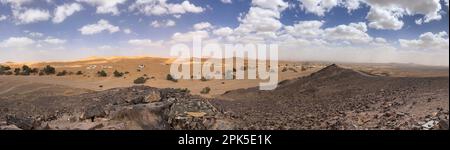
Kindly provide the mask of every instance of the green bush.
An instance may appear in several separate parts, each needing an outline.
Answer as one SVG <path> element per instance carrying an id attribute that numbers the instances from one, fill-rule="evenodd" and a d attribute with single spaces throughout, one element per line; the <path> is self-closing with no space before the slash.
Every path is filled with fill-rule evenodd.
<path id="1" fill-rule="evenodd" d="M 24 75 L 30 75 L 32 73 L 32 69 L 28 66 L 27 65 L 23 65 L 22 68 L 22 72 L 19 74 Z"/>
<path id="2" fill-rule="evenodd" d="M 202 94 L 210 94 L 208 93 L 212 90 L 211 89 L 210 87 L 206 87 L 204 88 L 199 92 Z"/>
<path id="3" fill-rule="evenodd" d="M 48 75 L 55 74 L 56 73 L 56 69 L 53 67 L 49 65 L 47 65 L 47 66 L 42 69 L 44 70 L 42 70 L 44 74 Z"/>
<path id="4" fill-rule="evenodd" d="M 100 77 L 107 77 L 107 73 L 103 70 L 99 71 L 98 70 L 97 75 Z"/>
<path id="5" fill-rule="evenodd" d="M 7 74 L 12 73 L 8 71 L 12 69 L 8 66 L 4 66 L 0 65 L 0 75 L 9 75 Z"/>
<path id="6" fill-rule="evenodd" d="M 59 72 L 55 75 L 58 76 L 63 76 L 67 75 L 68 72 L 65 70 L 61 71 L 63 72 Z"/>
<path id="7" fill-rule="evenodd" d="M 12 69 L 8 66 L 4 66 L 0 65 L 0 71 L 8 71 Z"/>
<path id="8" fill-rule="evenodd" d="M 114 74 L 114 77 L 121 77 L 125 74 L 122 72 L 118 72 L 116 69 L 113 74 Z"/>
<path id="9" fill-rule="evenodd" d="M 20 75 L 21 71 L 21 69 L 19 68 L 15 68 L 14 71 L 15 76 L 16 75 Z"/>
<path id="10" fill-rule="evenodd" d="M 134 80 L 134 84 L 145 84 L 148 79 L 149 78 L 142 77 L 140 77 Z"/>
<path id="11" fill-rule="evenodd" d="M 178 89 L 174 89 L 178 92 L 190 93 L 190 90 L 187 88 L 176 88 Z"/>
<path id="12" fill-rule="evenodd" d="M 37 68 L 33 68 L 31 71 L 32 74 L 35 74 L 39 73 L 39 69 Z"/>

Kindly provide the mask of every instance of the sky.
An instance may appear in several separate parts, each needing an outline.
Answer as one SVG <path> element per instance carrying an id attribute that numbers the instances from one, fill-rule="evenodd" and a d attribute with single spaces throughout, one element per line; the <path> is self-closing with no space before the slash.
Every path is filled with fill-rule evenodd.
<path id="1" fill-rule="evenodd" d="M 418 64 L 448 66 L 449 58 L 449 7 L 448 0 L 0 0 L 0 62 L 13 61 L 41 61 L 74 60 L 94 56 L 169 56 L 171 46 L 178 43 L 192 43 L 192 36 L 199 36 L 207 43 L 211 42 L 224 44 L 251 43 L 279 44 L 279 58 L 287 60 L 385 63 L 413 63 Z"/>

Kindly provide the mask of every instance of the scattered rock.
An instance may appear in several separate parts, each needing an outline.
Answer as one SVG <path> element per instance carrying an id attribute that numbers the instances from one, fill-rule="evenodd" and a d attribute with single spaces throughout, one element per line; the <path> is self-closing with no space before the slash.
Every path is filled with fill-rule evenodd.
<path id="1" fill-rule="evenodd" d="M 159 91 L 157 90 L 151 90 L 146 97 L 145 97 L 143 102 L 148 103 L 159 102 L 161 100 L 161 96 Z"/>
<path id="2" fill-rule="evenodd" d="M 198 118 L 203 117 L 207 114 L 203 112 L 187 112 L 185 113 L 189 116 Z"/>
<path id="3" fill-rule="evenodd" d="M 6 125 L 4 126 L 0 126 L 0 130 L 23 130 L 15 125 Z"/>
<path id="4" fill-rule="evenodd" d="M 93 130 L 101 128 L 104 126 L 102 123 L 92 122 L 83 122 L 81 123 L 77 123 L 71 128 L 74 130 Z"/>
<path id="5" fill-rule="evenodd" d="M 105 117 L 106 115 L 106 113 L 104 109 L 100 106 L 94 106 L 87 108 L 83 115 L 82 114 L 81 119 L 91 119 L 92 123 L 96 117 Z"/>
<path id="6" fill-rule="evenodd" d="M 426 123 L 422 125 L 423 129 L 427 130 L 433 128 L 435 125 L 435 121 L 431 120 L 432 121 L 429 121 Z"/>
<path id="7" fill-rule="evenodd" d="M 40 124 L 32 118 L 26 117 L 20 117 L 13 115 L 8 115 L 6 118 L 6 123 L 9 125 L 14 125 L 19 128 L 25 130 L 30 130 L 35 129 L 40 126 Z"/>
<path id="8" fill-rule="evenodd" d="M 438 122 L 438 126 L 439 128 L 437 129 L 442 130 L 449 130 L 449 125 L 448 120 L 446 121 L 442 120 Z"/>

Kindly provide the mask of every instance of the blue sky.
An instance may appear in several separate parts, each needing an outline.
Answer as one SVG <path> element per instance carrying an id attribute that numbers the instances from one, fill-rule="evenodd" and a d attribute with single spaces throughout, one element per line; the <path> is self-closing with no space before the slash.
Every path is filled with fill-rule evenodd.
<path id="1" fill-rule="evenodd" d="M 204 36 L 204 40 L 227 43 L 233 43 L 258 39 L 256 42 L 280 43 L 280 59 L 370 62 L 393 62 L 448 66 L 448 0 L 420 0 L 414 1 L 404 0 L 380 1 L 368 0 L 229 0 L 154 0 L 0 0 L 0 62 L 9 61 L 30 61 L 78 59 L 95 55 L 150 55 L 167 56 L 170 45 L 177 42 L 185 42 L 187 37 L 198 34 Z M 57 7 L 67 6 L 63 11 L 57 12 Z M 203 23 L 202 28 L 194 28 L 195 24 Z M 63 20 L 55 21 L 56 16 L 63 16 Z M 355 59 L 347 55 L 360 55 Z M 101 27 L 94 30 L 88 27 Z M 217 32 L 221 29 L 228 32 Z"/>

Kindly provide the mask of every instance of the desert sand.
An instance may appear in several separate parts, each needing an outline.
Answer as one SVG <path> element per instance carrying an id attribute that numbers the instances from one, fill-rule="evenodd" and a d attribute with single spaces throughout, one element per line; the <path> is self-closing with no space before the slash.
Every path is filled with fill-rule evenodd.
<path id="1" fill-rule="evenodd" d="M 260 80 L 181 80 L 174 82 L 166 79 L 172 59 L 148 57 L 122 57 L 100 58 L 96 57 L 82 60 L 66 62 L 4 63 L 3 66 L 9 66 L 13 69 L 27 65 L 32 68 L 42 68 L 48 65 L 55 67 L 57 73 L 66 70 L 67 74 L 61 76 L 53 75 L 0 75 L 0 125 L 1 129 L 61 129 L 66 130 L 79 129 L 83 130 L 96 129 L 104 130 L 115 129 L 251 129 L 324 129 L 361 130 L 372 129 L 448 129 L 448 67 L 423 66 L 410 64 L 365 64 L 343 63 L 335 65 L 329 62 L 303 62 L 279 61 L 279 87 L 271 91 L 260 91 L 256 89 Z M 140 77 L 149 78 L 145 84 L 134 84 L 134 80 Z M 113 71 L 128 72 L 120 77 L 114 77 Z M 107 77 L 98 77 L 97 72 L 103 70 L 107 73 Z M 211 87 L 210 93 L 200 93 L 206 87 Z M 82 75 L 76 75 L 80 70 Z"/>

